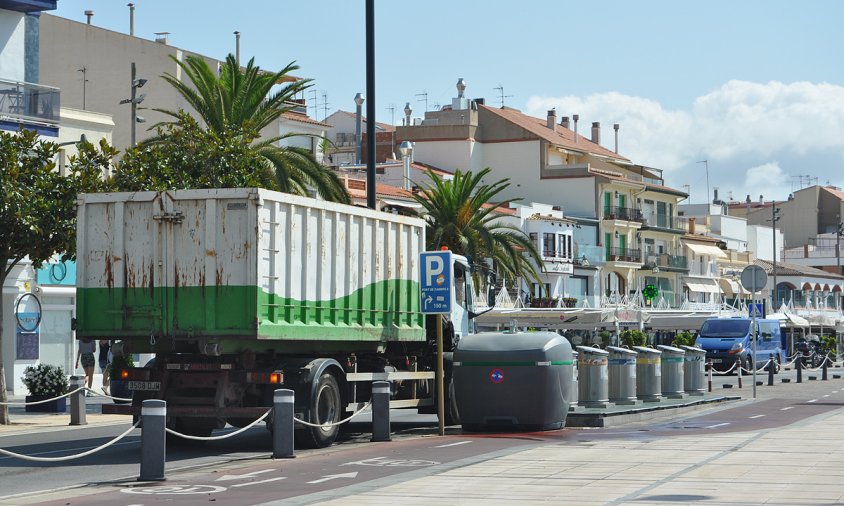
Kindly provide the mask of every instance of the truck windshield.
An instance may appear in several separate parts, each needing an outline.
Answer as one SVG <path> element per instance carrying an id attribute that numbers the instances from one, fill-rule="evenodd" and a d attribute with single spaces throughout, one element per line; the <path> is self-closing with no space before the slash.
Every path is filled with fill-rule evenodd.
<path id="1" fill-rule="evenodd" d="M 716 320 L 709 320 L 705 321 L 700 331 L 700 336 L 705 338 L 708 337 L 725 337 L 730 338 L 743 337 L 748 334 L 750 326 L 750 321 L 744 320 L 720 319 Z"/>

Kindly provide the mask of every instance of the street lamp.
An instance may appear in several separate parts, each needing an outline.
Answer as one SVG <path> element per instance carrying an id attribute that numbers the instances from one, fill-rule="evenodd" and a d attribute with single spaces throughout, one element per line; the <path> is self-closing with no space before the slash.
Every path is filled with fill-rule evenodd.
<path id="1" fill-rule="evenodd" d="M 404 190 L 410 190 L 410 162 L 413 149 L 411 142 L 407 141 L 403 141 L 400 145 L 399 150 L 403 160 L 404 166 Z"/>
<path id="2" fill-rule="evenodd" d="M 772 217 L 771 219 L 773 235 L 772 239 L 773 241 L 773 258 L 772 269 L 773 285 L 772 302 L 773 306 L 771 310 L 776 311 L 777 309 L 776 304 L 778 295 L 776 266 L 778 254 L 776 243 L 776 222 L 782 217 L 779 215 L 780 209 L 776 205 L 776 201 L 772 201 Z"/>
<path id="3" fill-rule="evenodd" d="M 136 67 L 135 62 L 131 62 L 131 97 L 128 99 L 124 99 L 119 102 L 121 104 L 131 104 L 131 145 L 133 148 L 136 144 L 136 123 L 141 123 L 145 122 L 145 119 L 137 116 L 137 105 L 143 102 L 145 98 L 145 94 L 137 95 L 137 89 L 142 87 L 146 84 L 147 80 L 142 78 L 136 78 Z"/>
<path id="4" fill-rule="evenodd" d="M 362 137 L 361 139 L 362 107 L 366 97 L 361 93 L 357 93 L 354 98 L 356 105 L 356 124 L 355 143 L 356 149 L 355 164 L 360 164 L 362 160 L 361 155 L 362 145 L 361 147 Z"/>

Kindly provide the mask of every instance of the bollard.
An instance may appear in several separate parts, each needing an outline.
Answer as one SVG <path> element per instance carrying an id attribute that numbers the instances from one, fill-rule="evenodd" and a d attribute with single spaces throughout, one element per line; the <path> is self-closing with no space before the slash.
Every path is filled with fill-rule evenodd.
<path id="1" fill-rule="evenodd" d="M 70 396 L 70 425 L 87 425 L 86 414 L 86 392 L 84 388 Z M 72 376 L 70 382 L 71 390 L 75 390 L 85 386 L 85 380 L 76 376 Z"/>
<path id="2" fill-rule="evenodd" d="M 798 357 L 798 358 L 796 362 L 797 370 L 796 368 L 797 372 L 796 382 L 798 383 L 802 383 L 802 369 L 803 365 L 802 361 L 803 357 L 802 356 Z"/>
<path id="3" fill-rule="evenodd" d="M 166 402 L 158 399 L 143 400 L 141 411 L 142 426 L 141 445 L 141 460 L 139 481 L 162 481 L 166 480 L 164 471 L 166 455 Z"/>
<path id="4" fill-rule="evenodd" d="M 713 363 L 711 361 L 707 363 L 708 371 L 708 390 L 711 394 L 712 390 L 713 368 Z"/>
<path id="5" fill-rule="evenodd" d="M 775 366 L 774 355 L 770 354 L 769 362 L 768 367 L 768 386 L 774 386 L 774 372 Z"/>
<path id="6" fill-rule="evenodd" d="M 737 378 L 738 382 L 738 388 L 741 389 L 742 387 L 742 363 L 741 357 L 737 357 L 736 368 L 737 366 L 738 376 Z"/>
<path id="7" fill-rule="evenodd" d="M 294 403 L 295 399 L 293 390 L 285 389 L 278 389 L 274 391 L 273 400 L 273 411 L 272 415 L 273 423 L 273 458 L 294 458 Z"/>
<path id="8" fill-rule="evenodd" d="M 827 382 L 828 378 L 828 356 L 825 356 L 822 363 L 822 380 Z"/>
<path id="9" fill-rule="evenodd" d="M 372 435 L 371 442 L 387 441 L 391 441 L 390 426 L 390 410 L 389 406 L 390 396 L 390 383 L 385 381 L 376 381 L 372 383 Z"/>

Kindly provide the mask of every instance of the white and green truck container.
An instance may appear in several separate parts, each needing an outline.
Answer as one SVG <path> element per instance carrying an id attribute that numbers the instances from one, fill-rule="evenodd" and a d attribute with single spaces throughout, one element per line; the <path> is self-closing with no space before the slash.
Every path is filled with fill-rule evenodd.
<path id="1" fill-rule="evenodd" d="M 371 381 L 385 380 L 393 382 L 391 406 L 433 411 L 436 331 L 420 311 L 419 256 L 425 245 L 424 220 L 260 189 L 247 188 L 151 192 L 83 194 L 78 202 L 76 337 L 115 340 L 117 354 L 154 353 L 154 360 L 115 372 L 114 380 L 127 382 L 134 395 L 132 405 L 104 405 L 106 412 L 138 415 L 142 399 L 156 398 L 167 401 L 168 425 L 180 432 L 204 436 L 228 423 L 239 427 L 251 422 L 272 406 L 273 390 L 286 387 L 295 391 L 297 417 L 318 425 L 340 421 L 369 401 Z M 455 255 L 453 294 L 461 294 L 448 318 L 444 350 L 449 352 L 460 336 L 470 332 L 474 293 L 466 259 Z M 297 424 L 297 441 L 308 446 L 329 446 L 337 436 L 338 427 L 313 428 Z M 457 414 L 446 396 L 449 415 Z"/>

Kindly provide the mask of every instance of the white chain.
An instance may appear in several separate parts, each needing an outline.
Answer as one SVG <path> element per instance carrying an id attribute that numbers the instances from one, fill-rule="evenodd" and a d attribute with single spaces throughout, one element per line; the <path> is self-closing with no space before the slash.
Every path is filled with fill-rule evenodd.
<path id="1" fill-rule="evenodd" d="M 218 436 L 207 436 L 207 437 L 187 435 L 165 427 L 166 432 L 178 437 L 191 440 L 204 441 L 220 440 L 228 438 L 241 433 L 249 429 L 266 418 L 273 410 L 270 409 L 257 419 L 248 425 L 233 432 Z"/>
<path id="2" fill-rule="evenodd" d="M 100 446 L 79 454 L 59 457 L 37 457 L 24 455 L 9 451 L 4 449 L 0 449 L 0 453 L 8 456 L 30 461 L 41 462 L 56 462 L 67 461 L 87 456 L 97 452 L 110 446 L 122 439 L 139 426 L 140 421 L 131 426 L 129 429 L 114 439 Z"/>
<path id="3" fill-rule="evenodd" d="M 25 406 L 42 404 L 57 400 L 62 398 L 67 397 L 76 393 L 80 390 L 84 390 L 84 387 L 79 387 L 77 389 L 62 395 L 53 398 L 36 401 L 30 402 L 0 402 L 0 405 L 23 405 Z"/>
<path id="4" fill-rule="evenodd" d="M 347 418 L 334 423 L 316 424 L 310 423 L 294 417 L 294 421 L 306 426 L 318 428 L 327 428 L 340 425 L 349 421 L 354 417 L 366 410 L 371 406 L 371 401 L 369 401 L 359 410 Z"/>

